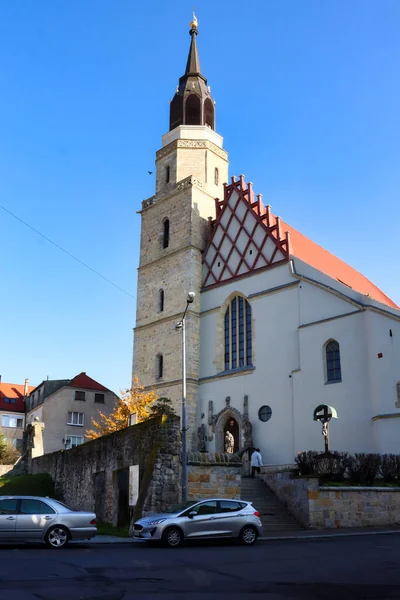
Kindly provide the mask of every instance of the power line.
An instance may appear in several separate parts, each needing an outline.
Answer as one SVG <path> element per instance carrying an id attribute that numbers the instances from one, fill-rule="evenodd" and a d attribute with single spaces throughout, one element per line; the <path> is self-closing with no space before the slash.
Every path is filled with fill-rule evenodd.
<path id="1" fill-rule="evenodd" d="M 135 297 L 129 292 L 122 288 L 112 281 L 68 251 L 26 222 L 4 206 L 0 204 L 0 208 L 37 234 L 41 237 L 60 250 L 66 254 L 71 258 L 110 284 L 131 298 L 135 299 Z"/>

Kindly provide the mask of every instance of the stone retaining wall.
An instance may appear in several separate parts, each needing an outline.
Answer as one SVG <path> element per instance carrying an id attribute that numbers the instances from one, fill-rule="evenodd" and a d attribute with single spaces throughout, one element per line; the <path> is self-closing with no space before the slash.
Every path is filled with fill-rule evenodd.
<path id="1" fill-rule="evenodd" d="M 181 497 L 180 422 L 179 417 L 161 417 L 152 419 L 85 443 L 69 450 L 50 453 L 32 459 L 32 452 L 40 446 L 41 423 L 34 423 L 31 429 L 32 439 L 27 439 L 27 446 L 31 449 L 16 466 L 12 474 L 31 474 L 48 473 L 53 479 L 56 491 L 71 507 L 83 510 L 94 511 L 100 520 L 117 525 L 123 516 L 126 523 L 127 511 L 135 518 L 154 512 L 163 512 L 172 504 L 178 503 Z M 130 466 L 138 466 L 139 476 L 135 491 L 136 504 L 129 509 L 129 470 Z"/>
<path id="2" fill-rule="evenodd" d="M 314 529 L 360 527 L 392 526 L 400 524 L 400 488 L 376 487 L 336 487 L 320 486 L 317 478 L 305 477 L 299 477 L 295 466 L 288 465 L 283 467 L 263 467 L 261 477 L 293 516 L 306 528 Z"/>
<path id="3" fill-rule="evenodd" d="M 241 487 L 241 470 L 242 464 L 236 460 L 232 461 L 231 455 L 220 453 L 190 453 L 188 457 L 188 480 L 187 495 L 189 500 L 193 500 L 213 497 L 228 498 L 235 498 L 240 499 Z"/>

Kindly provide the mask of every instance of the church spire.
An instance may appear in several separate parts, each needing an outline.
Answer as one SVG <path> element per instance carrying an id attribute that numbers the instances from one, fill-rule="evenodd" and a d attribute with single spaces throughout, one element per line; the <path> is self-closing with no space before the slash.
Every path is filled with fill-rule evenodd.
<path id="1" fill-rule="evenodd" d="M 193 18 L 190 24 L 190 29 L 191 43 L 188 56 L 185 73 L 179 80 L 179 84 L 170 106 L 170 131 L 181 125 L 196 125 L 207 126 L 214 130 L 215 128 L 215 115 L 214 102 L 211 96 L 210 89 L 207 85 L 207 80 L 201 73 L 196 39 L 198 34 L 198 20 L 193 12 Z"/>
<path id="2" fill-rule="evenodd" d="M 198 53 L 196 40 L 198 33 L 198 21 L 193 11 L 193 19 L 190 24 L 191 30 L 190 28 L 191 42 L 187 63 L 186 68 L 185 75 L 196 74 L 201 74 L 200 63 Z"/>

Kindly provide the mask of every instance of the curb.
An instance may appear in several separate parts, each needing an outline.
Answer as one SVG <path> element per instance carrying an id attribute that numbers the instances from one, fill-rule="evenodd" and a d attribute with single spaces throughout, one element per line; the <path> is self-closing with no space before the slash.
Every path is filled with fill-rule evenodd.
<path id="1" fill-rule="evenodd" d="M 334 539 L 339 538 L 358 537 L 365 536 L 388 535 L 400 534 L 400 529 L 396 529 L 394 530 L 381 530 L 348 532 L 328 533 L 312 533 L 301 535 L 291 535 L 263 536 L 258 538 L 258 542 L 291 541 L 301 541 Z M 71 544 L 87 544 L 91 545 L 118 544 L 140 544 L 145 543 L 145 540 L 137 540 L 130 537 L 124 538 L 109 536 L 97 536 L 90 540 L 80 540 L 72 541 Z"/>
<path id="2" fill-rule="evenodd" d="M 301 535 L 263 536 L 258 538 L 259 541 L 292 541 L 311 540 L 326 539 L 341 538 L 354 537 L 380 535 L 387 535 L 400 534 L 400 530 L 386 530 L 382 531 L 373 531 L 353 532 L 329 533 L 313 534 Z"/>

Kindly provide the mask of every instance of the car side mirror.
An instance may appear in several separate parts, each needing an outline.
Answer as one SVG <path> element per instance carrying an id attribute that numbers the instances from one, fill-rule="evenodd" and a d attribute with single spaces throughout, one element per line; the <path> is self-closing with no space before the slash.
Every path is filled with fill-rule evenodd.
<path id="1" fill-rule="evenodd" d="M 191 518 L 192 518 L 197 515 L 197 512 L 195 511 L 191 511 L 188 513 L 188 517 Z"/>

